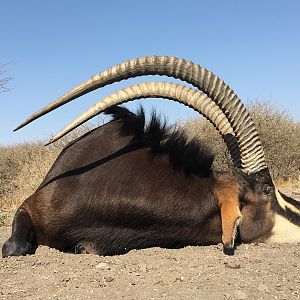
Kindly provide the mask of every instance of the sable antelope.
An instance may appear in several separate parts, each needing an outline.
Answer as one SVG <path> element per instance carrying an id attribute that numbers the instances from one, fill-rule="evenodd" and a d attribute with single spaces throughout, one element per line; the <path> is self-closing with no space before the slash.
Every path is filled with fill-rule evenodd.
<path id="1" fill-rule="evenodd" d="M 271 236 L 276 214 L 282 214 L 299 227 L 299 211 L 296 206 L 284 201 L 276 190 L 266 164 L 262 147 L 255 127 L 245 108 L 234 92 L 217 77 L 198 65 L 172 57 L 146 57 L 125 62 L 98 74 L 33 115 L 18 127 L 18 129 L 46 113 L 90 91 L 113 82 L 136 76 L 154 74 L 171 76 L 190 82 L 209 96 L 182 86 L 163 83 L 140 84 L 115 93 L 93 107 L 55 137 L 52 142 L 101 111 L 114 114 L 114 121 L 96 129 L 68 145 L 61 153 L 37 191 L 23 203 L 17 211 L 14 219 L 12 237 L 3 245 L 2 256 L 33 254 L 40 243 L 63 251 L 86 252 L 108 255 L 123 253 L 131 249 L 155 246 L 168 247 L 181 247 L 187 245 L 203 245 L 222 242 L 226 248 L 232 249 L 237 228 L 241 242 L 262 241 Z M 205 115 L 217 128 L 227 143 L 236 169 L 228 174 L 217 174 L 211 170 L 213 156 L 201 143 L 194 141 L 188 142 L 182 133 L 169 130 L 153 116 L 149 125 L 145 128 L 143 111 L 135 115 L 124 109 L 110 106 L 145 97 L 163 97 L 184 103 Z"/>

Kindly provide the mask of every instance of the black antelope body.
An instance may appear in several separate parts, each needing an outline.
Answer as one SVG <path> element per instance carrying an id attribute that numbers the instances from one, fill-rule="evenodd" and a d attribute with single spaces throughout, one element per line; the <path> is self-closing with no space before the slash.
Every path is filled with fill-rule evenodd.
<path id="1" fill-rule="evenodd" d="M 143 75 L 165 75 L 183 80 L 194 85 L 198 90 L 175 84 L 159 82 L 143 83 L 126 88 L 107 97 L 92 107 L 50 141 L 55 141 L 92 117 L 104 111 L 113 115 L 113 120 L 70 143 L 60 154 L 36 192 L 22 203 L 17 211 L 13 223 L 12 235 L 4 245 L 2 251 L 2 256 L 33 254 L 39 245 L 47 245 L 63 251 L 78 253 L 82 252 L 109 255 L 124 253 L 130 250 L 156 246 L 174 248 L 190 245 L 205 245 L 223 242 L 225 249 L 233 249 L 236 237 L 242 242 L 266 241 L 275 236 L 278 240 L 276 219 L 280 218 L 293 230 L 294 240 L 299 241 L 300 212 L 297 206 L 284 200 L 275 188 L 267 166 L 258 133 L 247 111 L 237 96 L 226 84 L 213 74 L 200 66 L 178 58 L 153 56 L 127 61 L 98 74 L 72 90 L 33 115 L 20 125 L 18 129 L 56 108 L 88 92 L 120 80 Z M 177 101 L 191 107 L 209 119 L 220 133 L 226 143 L 231 155 L 235 169 L 227 173 L 219 174 L 212 170 L 213 154 L 199 140 L 188 141 L 181 131 L 169 128 L 154 115 L 147 126 L 142 109 L 137 115 L 116 105 L 135 99 L 161 97 Z"/>

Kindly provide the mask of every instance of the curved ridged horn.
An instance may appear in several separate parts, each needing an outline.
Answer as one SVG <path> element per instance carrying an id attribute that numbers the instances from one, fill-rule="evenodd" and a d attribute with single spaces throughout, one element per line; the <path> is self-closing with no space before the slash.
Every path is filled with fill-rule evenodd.
<path id="1" fill-rule="evenodd" d="M 226 117 L 220 109 L 208 96 L 201 92 L 185 86 L 177 84 L 164 82 L 146 82 L 130 86 L 116 92 L 106 97 L 95 104 L 71 123 L 53 137 L 46 145 L 47 145 L 56 141 L 71 131 L 90 119 L 104 111 L 111 106 L 120 104 L 134 100 L 144 98 L 164 98 L 181 103 L 199 112 L 213 124 L 219 132 L 226 143 L 235 167 L 240 167 L 241 162 L 240 159 L 239 147 L 232 128 L 229 123 Z"/>
<path id="2" fill-rule="evenodd" d="M 15 129 L 16 130 L 24 126 L 37 118 L 70 101 L 98 88 L 121 80 L 144 75 L 164 75 L 180 79 L 193 85 L 205 93 L 217 104 L 227 117 L 237 137 L 241 152 L 242 169 L 246 174 L 255 173 L 267 167 L 265 162 L 263 149 L 255 126 L 244 106 L 231 88 L 211 72 L 200 66 L 189 61 L 170 56 L 146 56 L 146 57 L 129 60 L 108 69 L 92 77 L 31 116 Z"/>

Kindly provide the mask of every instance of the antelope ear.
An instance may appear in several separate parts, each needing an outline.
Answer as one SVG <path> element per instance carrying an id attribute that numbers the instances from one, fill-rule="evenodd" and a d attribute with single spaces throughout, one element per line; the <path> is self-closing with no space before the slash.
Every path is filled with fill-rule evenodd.
<path id="1" fill-rule="evenodd" d="M 239 202 L 228 200 L 226 202 L 222 201 L 221 206 L 221 210 L 222 232 L 222 240 L 225 250 L 230 250 L 234 248 L 234 243 L 237 231 L 237 229 L 240 223 L 242 218 L 238 203 Z"/>

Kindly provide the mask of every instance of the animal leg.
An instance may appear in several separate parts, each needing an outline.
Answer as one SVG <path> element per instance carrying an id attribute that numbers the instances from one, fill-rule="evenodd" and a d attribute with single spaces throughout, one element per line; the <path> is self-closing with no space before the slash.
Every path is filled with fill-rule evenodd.
<path id="1" fill-rule="evenodd" d="M 2 257 L 13 256 L 19 256 L 29 254 L 34 254 L 38 246 L 36 240 L 36 236 L 34 226 L 30 216 L 26 210 L 22 208 L 19 208 L 16 213 L 13 221 L 12 228 L 12 234 L 10 238 L 6 241 L 2 248 Z"/>

